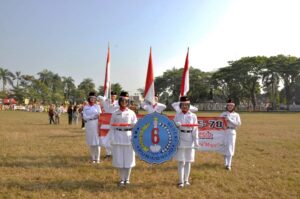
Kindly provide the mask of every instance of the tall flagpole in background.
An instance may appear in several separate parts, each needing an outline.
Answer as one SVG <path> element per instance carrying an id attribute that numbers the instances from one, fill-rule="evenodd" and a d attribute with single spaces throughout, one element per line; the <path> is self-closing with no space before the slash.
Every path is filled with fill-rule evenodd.
<path id="1" fill-rule="evenodd" d="M 181 84 L 180 97 L 182 96 L 186 96 L 189 90 L 189 48 L 188 48 L 185 62 L 184 69 L 183 73 L 182 78 Z"/>
<path id="2" fill-rule="evenodd" d="M 110 98 L 111 83 L 110 80 L 110 47 L 108 43 L 107 61 L 106 62 L 105 80 L 104 83 L 104 97 L 108 98 L 106 99 Z"/>
<path id="3" fill-rule="evenodd" d="M 155 97 L 154 80 L 153 72 L 152 55 L 152 49 L 150 46 L 150 52 L 148 65 L 146 81 L 145 86 L 144 95 L 144 99 L 152 103 L 153 105 L 155 102 Z"/>

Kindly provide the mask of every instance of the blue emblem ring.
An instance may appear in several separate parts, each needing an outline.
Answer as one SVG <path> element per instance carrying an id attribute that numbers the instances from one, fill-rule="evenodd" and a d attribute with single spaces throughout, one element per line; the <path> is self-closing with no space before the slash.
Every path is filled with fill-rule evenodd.
<path id="1" fill-rule="evenodd" d="M 160 164 L 171 159 L 175 154 L 177 150 L 177 147 L 179 143 L 179 132 L 174 122 L 167 117 L 158 113 L 154 112 L 155 113 L 148 114 L 141 118 L 134 127 L 132 131 L 132 142 L 133 148 L 136 153 L 140 158 L 148 163 L 155 164 Z"/>

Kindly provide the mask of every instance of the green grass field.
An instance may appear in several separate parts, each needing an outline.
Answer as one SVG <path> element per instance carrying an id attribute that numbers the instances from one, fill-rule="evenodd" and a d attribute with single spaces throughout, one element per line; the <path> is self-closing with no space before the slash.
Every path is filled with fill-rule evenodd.
<path id="1" fill-rule="evenodd" d="M 111 165 L 111 161 L 105 161 L 98 165 L 89 164 L 89 153 L 85 141 L 85 132 L 80 129 L 80 125 L 68 125 L 66 116 L 62 117 L 61 125 L 49 125 L 47 113 L 36 113 L 5 111 L 0 111 L 0 198 L 140 198 L 266 198 L 300 198 L 300 113 L 241 113 L 242 125 L 237 134 L 236 154 L 234 158 L 231 172 L 226 171 L 223 167 L 223 157 L 218 153 L 196 152 L 196 161 L 192 164 L 191 177 L 192 186 L 178 190 L 176 186 L 178 180 L 177 167 L 177 162 L 170 161 L 161 165 L 150 165 L 137 159 L 137 166 L 132 170 L 131 185 L 125 188 L 117 187 L 118 173 Z M 201 113 L 197 115 L 206 116 L 218 116 L 219 113 Z M 102 150 L 102 161 L 104 154 L 104 150 Z"/>

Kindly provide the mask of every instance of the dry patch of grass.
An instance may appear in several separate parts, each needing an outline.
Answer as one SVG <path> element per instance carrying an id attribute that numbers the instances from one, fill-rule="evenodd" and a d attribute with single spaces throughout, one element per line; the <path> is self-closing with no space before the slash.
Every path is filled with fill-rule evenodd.
<path id="1" fill-rule="evenodd" d="M 124 188 L 117 187 L 118 173 L 111 165 L 111 161 L 104 161 L 99 165 L 90 165 L 88 149 L 85 143 L 84 131 L 80 129 L 80 125 L 68 125 L 66 116 L 61 117 L 61 125 L 48 125 L 47 113 L 37 113 L 2 111 L 0 115 L 0 198 L 156 198 L 288 198 L 300 198 L 300 113 L 283 114 L 275 113 L 241 113 L 242 125 L 238 130 L 236 152 L 233 162 L 233 171 L 227 172 L 223 167 L 223 157 L 217 153 L 197 152 L 196 161 L 192 166 L 191 175 L 192 187 L 181 189 L 176 188 L 178 178 L 177 171 L 177 162 L 170 161 L 161 165 L 150 165 L 138 160 L 137 165 L 132 172 L 131 186 Z M 220 113 L 198 113 L 203 116 L 218 116 Z M 102 149 L 102 158 L 105 154 Z"/>

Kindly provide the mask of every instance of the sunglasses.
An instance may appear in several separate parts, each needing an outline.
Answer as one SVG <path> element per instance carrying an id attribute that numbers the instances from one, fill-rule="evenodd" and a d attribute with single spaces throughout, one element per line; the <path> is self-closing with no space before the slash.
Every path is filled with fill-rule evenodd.
<path id="1" fill-rule="evenodd" d="M 120 98 L 120 102 L 128 102 L 128 99 Z"/>

